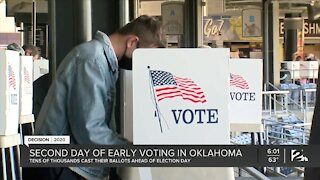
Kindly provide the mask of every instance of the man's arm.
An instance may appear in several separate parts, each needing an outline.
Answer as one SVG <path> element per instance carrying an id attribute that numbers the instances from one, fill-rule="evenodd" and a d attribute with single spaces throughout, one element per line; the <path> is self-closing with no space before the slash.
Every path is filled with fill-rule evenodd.
<path id="1" fill-rule="evenodd" d="M 82 62 L 77 65 L 75 69 L 72 85 L 68 96 L 69 97 L 67 106 L 68 108 L 68 117 L 71 131 L 78 144 L 125 144 L 126 141 L 120 137 L 117 133 L 110 129 L 109 124 L 111 120 L 109 113 L 112 113 L 112 108 L 113 104 L 108 103 L 107 97 L 107 93 L 110 89 L 107 88 L 105 78 L 100 66 L 96 61 L 90 61 L 88 62 Z"/>
<path id="2" fill-rule="evenodd" d="M 289 76 L 286 74 L 285 73 L 283 77 L 280 77 L 280 80 L 284 80 Z"/>

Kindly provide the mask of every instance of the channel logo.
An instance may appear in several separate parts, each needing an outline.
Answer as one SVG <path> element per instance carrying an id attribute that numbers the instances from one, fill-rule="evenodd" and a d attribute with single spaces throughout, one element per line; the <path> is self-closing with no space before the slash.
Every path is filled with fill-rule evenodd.
<path id="1" fill-rule="evenodd" d="M 299 162 L 308 162 L 308 157 L 303 154 L 303 150 L 292 149 L 291 152 L 291 157 L 290 159 L 293 163 L 294 161 Z"/>

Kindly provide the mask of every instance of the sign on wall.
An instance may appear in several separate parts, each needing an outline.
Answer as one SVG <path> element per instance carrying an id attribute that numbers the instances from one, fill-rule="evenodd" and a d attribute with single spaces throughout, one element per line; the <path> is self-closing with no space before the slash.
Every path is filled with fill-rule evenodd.
<path id="1" fill-rule="evenodd" d="M 201 48 L 197 49 L 139 49 L 134 52 L 133 59 L 133 124 L 134 144 L 224 144 L 229 143 L 229 122 L 228 103 L 229 93 L 225 90 L 229 88 L 229 66 L 228 68 L 229 53 L 229 49 L 210 49 Z"/>
<path id="2" fill-rule="evenodd" d="M 241 124 L 261 124 L 262 102 L 262 59 L 230 59 L 230 92 L 229 96 L 230 104 L 230 123 Z"/>
<path id="3" fill-rule="evenodd" d="M 244 9 L 242 12 L 242 30 L 243 28 L 242 35 L 245 37 L 260 37 L 262 33 L 262 29 L 261 27 L 262 23 L 261 16 L 261 9 Z"/>
<path id="4" fill-rule="evenodd" d="M 204 17 L 203 22 L 203 40 L 206 42 L 212 42 L 213 40 L 234 41 L 240 40 L 251 41 L 262 41 L 261 35 L 259 36 L 250 36 L 250 34 L 243 33 L 243 30 L 245 30 L 245 25 L 246 21 L 241 19 L 244 17 L 238 16 L 211 16 L 209 17 Z M 304 36 L 306 39 L 311 38 L 320 37 L 320 20 L 312 20 L 304 19 Z M 284 24 L 283 19 L 279 19 L 279 29 L 280 37 L 284 37 Z M 257 17 L 248 15 L 247 21 L 257 21 Z M 255 31 L 255 33 L 252 32 L 253 35 L 259 31 Z M 262 20 L 261 19 L 261 23 L 257 22 L 257 24 L 261 24 Z M 249 26 L 251 25 L 247 23 Z"/>
<path id="5" fill-rule="evenodd" d="M 161 13 L 162 21 L 163 33 L 167 35 L 182 35 L 183 33 L 183 20 L 184 4 L 183 2 L 169 1 L 170 2 L 165 2 L 161 4 Z"/>
<path id="6" fill-rule="evenodd" d="M 303 29 L 304 31 L 304 37 L 308 38 L 309 37 L 320 37 L 320 21 L 318 20 L 312 20 L 304 19 Z M 284 19 L 280 19 L 279 22 L 279 29 L 280 27 L 279 34 L 280 32 L 280 37 L 283 37 L 284 35 Z"/>
<path id="7" fill-rule="evenodd" d="M 261 37 L 247 36 L 243 36 L 242 16 L 213 16 L 211 17 L 204 17 L 203 24 L 203 40 L 206 42 L 210 42 L 214 40 L 231 41 L 243 40 L 250 41 L 261 41 L 262 39 Z M 257 21 L 257 18 L 253 20 Z"/>

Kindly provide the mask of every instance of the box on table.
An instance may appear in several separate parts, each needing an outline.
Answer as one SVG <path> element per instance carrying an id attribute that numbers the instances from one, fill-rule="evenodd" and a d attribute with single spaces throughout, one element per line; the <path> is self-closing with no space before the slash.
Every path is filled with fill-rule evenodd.
<path id="1" fill-rule="evenodd" d="M 286 61 L 282 63 L 286 63 L 288 71 L 289 69 L 290 71 L 292 80 L 293 79 L 299 79 L 300 77 L 300 62 L 298 61 Z"/>
<path id="2" fill-rule="evenodd" d="M 20 116 L 30 115 L 32 114 L 33 96 L 33 61 L 32 56 L 21 56 L 20 67 L 20 77 L 21 81 L 20 92 L 21 92 L 20 97 L 21 101 L 19 102 L 21 103 L 20 108 Z"/>
<path id="3" fill-rule="evenodd" d="M 301 61 L 300 64 L 300 76 L 304 78 L 317 78 L 318 76 L 318 68 L 319 66 L 318 61 Z"/>
<path id="4" fill-rule="evenodd" d="M 0 135 L 12 135 L 18 133 L 19 113 L 19 101 L 20 97 L 19 93 L 20 87 L 20 60 L 19 53 L 14 51 L 0 49 L 0 107 Z"/>

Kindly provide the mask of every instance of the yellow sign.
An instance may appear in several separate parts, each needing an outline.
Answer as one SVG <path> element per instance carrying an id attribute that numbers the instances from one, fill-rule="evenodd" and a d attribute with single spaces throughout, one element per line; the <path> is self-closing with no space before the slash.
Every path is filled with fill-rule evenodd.
<path id="1" fill-rule="evenodd" d="M 210 17 L 204 18 L 204 26 L 203 31 L 204 37 L 204 41 L 209 42 L 216 40 L 231 41 L 249 41 L 258 42 L 262 41 L 262 37 L 243 37 L 242 34 L 242 17 L 240 16 L 212 16 L 214 17 Z"/>

